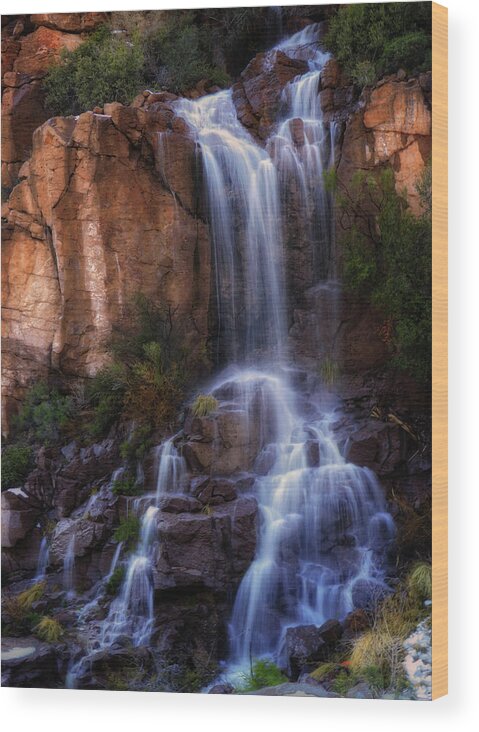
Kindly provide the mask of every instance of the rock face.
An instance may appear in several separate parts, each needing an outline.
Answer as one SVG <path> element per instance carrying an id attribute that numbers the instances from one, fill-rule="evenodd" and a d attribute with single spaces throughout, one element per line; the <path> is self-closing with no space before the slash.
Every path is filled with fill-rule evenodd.
<path id="1" fill-rule="evenodd" d="M 295 681 L 303 671 L 311 670 L 321 662 L 327 660 L 331 651 L 342 635 L 342 626 L 337 620 L 329 620 L 319 628 L 313 625 L 292 627 L 287 629 L 285 641 L 285 653 L 287 660 L 288 677 Z"/>
<path id="2" fill-rule="evenodd" d="M 106 20 L 106 13 L 68 13 L 64 14 L 40 14 L 28 16 L 3 16 L 2 21 L 2 88 L 4 89 L 2 99 L 2 185 L 9 189 L 15 184 L 22 163 L 28 158 L 32 148 L 32 137 L 34 130 L 48 118 L 48 112 L 45 108 L 44 101 L 45 97 L 41 82 L 51 64 L 58 61 L 62 50 L 72 51 L 79 46 L 89 33 Z"/>
<path id="3" fill-rule="evenodd" d="M 306 63 L 300 60 L 288 58 L 281 50 L 259 54 L 255 57 L 242 73 L 240 79 L 233 87 L 233 99 L 239 119 L 247 129 L 264 141 L 270 134 L 281 107 L 281 92 L 285 85 L 294 78 L 308 69 Z"/>
<path id="4" fill-rule="evenodd" d="M 47 376 L 51 369 L 59 370 L 66 378 L 92 376 L 105 360 L 104 345 L 115 323 L 121 323 L 132 296 L 137 292 L 172 307 L 186 344 L 195 351 L 206 338 L 210 283 L 210 259 L 207 227 L 198 216 L 194 182 L 197 168 L 194 143 L 187 137 L 171 131 L 167 108 L 151 112 L 112 104 L 111 116 L 86 113 L 76 118 L 54 118 L 35 131 L 32 158 L 22 169 L 23 180 L 14 190 L 7 205 L 4 238 L 4 381 L 6 418 L 25 387 L 35 379 Z M 168 137 L 168 148 L 161 157 L 162 164 L 171 169 L 174 188 L 166 189 L 155 169 L 158 133 L 161 129 Z"/>
<path id="5" fill-rule="evenodd" d="M 17 638 L 2 638 L 1 650 L 2 672 L 2 685 L 7 686 L 27 688 L 39 687 L 44 688 L 59 688 L 62 684 L 58 658 L 54 647 L 33 637 Z"/>

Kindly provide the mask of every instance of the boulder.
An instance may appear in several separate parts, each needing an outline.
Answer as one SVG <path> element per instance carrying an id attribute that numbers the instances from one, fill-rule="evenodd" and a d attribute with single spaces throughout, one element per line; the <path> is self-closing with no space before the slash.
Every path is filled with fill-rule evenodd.
<path id="1" fill-rule="evenodd" d="M 265 687 L 262 689 L 248 693 L 253 695 L 276 696 L 307 697 L 338 698 L 339 695 L 331 691 L 327 691 L 322 685 L 314 685 L 302 682 L 303 683 L 285 683 L 275 686 Z"/>
<path id="2" fill-rule="evenodd" d="M 156 589 L 161 590 L 178 588 L 203 589 L 218 591 L 230 591 L 235 588 L 254 557 L 256 545 L 256 524 L 257 504 L 255 499 L 250 497 L 240 497 L 235 500 L 208 507 L 208 511 L 203 511 L 196 513 L 169 513 L 163 510 L 157 514 L 159 540 L 154 563 L 154 580 Z"/>
<path id="3" fill-rule="evenodd" d="M 60 673 L 61 663 L 57 651 L 54 646 L 44 643 L 33 637 L 14 638 L 2 637 L 1 646 L 2 686 L 30 688 L 38 687 L 43 688 L 58 688 L 62 686 L 62 682 Z"/>
<path id="4" fill-rule="evenodd" d="M 176 514 L 185 513 L 195 513 L 201 511 L 203 508 L 203 504 L 195 498 L 191 496 L 186 496 L 182 494 L 168 494 L 159 500 L 158 504 L 160 511 Z"/>
<path id="5" fill-rule="evenodd" d="M 361 608 L 357 608 L 349 613 L 343 621 L 343 638 L 349 640 L 354 638 L 369 628 L 371 624 L 371 622 L 365 610 Z"/>
<path id="6" fill-rule="evenodd" d="M 223 683 L 219 684 L 216 684 L 209 689 L 208 694 L 231 694 L 235 693 L 235 689 L 231 684 L 227 683 Z"/>
<path id="7" fill-rule="evenodd" d="M 352 591 L 352 601 L 355 608 L 361 608 L 369 610 L 373 609 L 385 597 L 392 592 L 387 586 L 382 583 L 373 580 L 359 579 L 353 584 Z"/>
<path id="8" fill-rule="evenodd" d="M 18 542 L 25 538 L 35 525 L 39 517 L 40 513 L 39 507 L 23 489 L 19 488 L 14 488 L 3 492 L 1 499 L 1 535 L 2 547 L 10 548 L 15 546 Z"/>
<path id="9" fill-rule="evenodd" d="M 287 660 L 287 669 L 288 677 L 293 680 L 297 679 L 304 668 L 308 666 L 317 666 L 319 662 L 327 660 L 328 654 L 327 645 L 319 631 L 319 627 L 312 625 L 287 628 L 286 632 L 285 645 L 285 653 Z"/>

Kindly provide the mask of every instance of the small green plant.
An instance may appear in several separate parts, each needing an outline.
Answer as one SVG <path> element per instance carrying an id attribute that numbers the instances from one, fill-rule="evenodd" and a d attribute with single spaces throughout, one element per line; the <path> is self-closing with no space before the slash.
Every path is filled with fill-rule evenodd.
<path id="1" fill-rule="evenodd" d="M 21 635 L 30 633 L 39 619 L 38 615 L 33 609 L 33 605 L 41 599 L 45 591 L 46 586 L 45 582 L 40 582 L 33 585 L 17 595 L 7 595 L 3 598 L 2 605 L 2 621 L 4 621 L 9 633 L 16 635 Z"/>
<path id="2" fill-rule="evenodd" d="M 327 386 L 332 386 L 337 382 L 339 375 L 339 366 L 337 361 L 333 359 L 330 355 L 326 355 L 321 361 L 319 367 L 321 381 Z"/>
<path id="3" fill-rule="evenodd" d="M 44 615 L 33 629 L 35 634 L 42 640 L 49 643 L 57 643 L 61 638 L 64 632 L 62 626 L 58 620 Z"/>
<path id="4" fill-rule="evenodd" d="M 341 670 L 334 680 L 332 684 L 332 690 L 341 696 L 345 696 L 348 692 L 357 682 L 357 676 L 354 674 L 345 670 Z"/>
<path id="5" fill-rule="evenodd" d="M 5 447 L 2 453 L 2 465 L 1 486 L 2 490 L 19 486 L 23 484 L 26 478 L 33 467 L 33 453 L 30 447 L 22 445 L 10 445 Z"/>
<path id="6" fill-rule="evenodd" d="M 120 445 L 120 455 L 124 461 L 125 460 L 131 463 L 140 460 L 144 459 L 148 451 L 152 447 L 153 443 L 151 439 L 151 428 L 147 425 L 142 425 L 134 430 L 130 437 Z"/>
<path id="7" fill-rule="evenodd" d="M 219 405 L 218 401 L 214 396 L 210 395 L 198 395 L 195 400 L 192 406 L 192 412 L 195 417 L 205 417 L 216 411 L 217 411 Z"/>
<path id="8" fill-rule="evenodd" d="M 139 486 L 137 485 L 135 477 L 130 475 L 124 475 L 124 476 L 114 481 L 112 488 L 112 492 L 116 495 L 134 496 L 138 495 L 141 491 Z"/>
<path id="9" fill-rule="evenodd" d="M 140 520 L 135 516 L 129 516 L 121 520 L 119 526 L 114 530 L 113 537 L 114 541 L 118 542 L 123 542 L 131 548 L 138 540 L 140 531 Z"/>
<path id="10" fill-rule="evenodd" d="M 236 689 L 240 693 L 245 693 L 258 690 L 265 687 L 279 685 L 289 680 L 272 661 L 267 659 L 257 659 L 251 664 L 251 668 L 249 674 L 243 674 L 243 683 Z"/>
<path id="11" fill-rule="evenodd" d="M 105 583 L 105 590 L 108 595 L 113 596 L 117 595 L 122 585 L 125 575 L 125 567 L 122 565 L 118 565 Z"/>

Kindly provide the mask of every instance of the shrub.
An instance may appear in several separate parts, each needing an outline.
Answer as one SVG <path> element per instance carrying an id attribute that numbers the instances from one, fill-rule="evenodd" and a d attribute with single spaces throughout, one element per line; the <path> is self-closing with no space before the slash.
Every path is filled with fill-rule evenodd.
<path id="1" fill-rule="evenodd" d="M 195 417 L 204 417 L 218 410 L 218 400 L 214 396 L 210 395 L 198 395 L 195 400 L 192 406 L 192 412 Z"/>
<path id="2" fill-rule="evenodd" d="M 360 172 L 354 176 L 350 186 L 337 196 L 338 203 L 344 214 L 342 218 L 343 232 L 340 236 L 344 259 L 344 277 L 349 288 L 356 291 L 368 292 L 372 303 L 378 307 L 392 323 L 393 364 L 411 373 L 420 381 L 429 382 L 431 373 L 431 220 L 429 211 L 418 217 L 412 214 L 404 197 L 397 194 L 392 169 L 385 168 L 378 179 Z"/>
<path id="3" fill-rule="evenodd" d="M 120 363 L 114 363 L 105 367 L 98 372 L 87 387 L 87 392 L 90 403 L 93 407 L 93 417 L 88 426 L 88 431 L 92 437 L 103 437 L 122 414 L 127 383 L 127 375 L 125 367 Z"/>
<path id="4" fill-rule="evenodd" d="M 412 73 L 430 67 L 431 37 L 431 11 L 429 2 L 406 3 L 369 3 L 341 6 L 331 18 L 325 44 L 356 82 L 362 85 L 371 83 L 384 74 L 397 71 L 400 66 Z"/>
<path id="5" fill-rule="evenodd" d="M 33 453 L 30 447 L 19 445 L 10 445 L 5 447 L 2 453 L 2 463 L 1 486 L 2 490 L 22 485 L 33 466 Z"/>
<path id="6" fill-rule="evenodd" d="M 125 567 L 122 565 L 118 565 L 105 583 L 105 590 L 108 595 L 113 596 L 117 595 L 119 590 L 122 586 L 125 575 Z"/>
<path id="7" fill-rule="evenodd" d="M 125 460 L 131 463 L 137 460 L 143 460 L 147 453 L 153 445 L 151 438 L 151 429 L 148 425 L 143 425 L 133 431 L 129 438 L 120 445 L 120 455 L 124 461 Z"/>
<path id="8" fill-rule="evenodd" d="M 53 443 L 58 441 L 74 416 L 75 412 L 71 396 L 63 395 L 56 389 L 50 389 L 45 382 L 40 382 L 30 389 L 17 416 L 14 421 L 14 430 L 22 434 L 26 434 L 33 439 L 49 443 Z"/>
<path id="9" fill-rule="evenodd" d="M 59 63 L 51 67 L 44 81 L 46 92 L 46 104 L 53 114 L 64 115 L 74 115 L 112 101 L 128 104 L 144 85 L 144 57 L 139 39 L 136 35 L 128 40 L 117 34 L 113 34 L 104 26 L 97 29 L 83 44 L 73 51 L 64 52 Z"/>
<path id="10" fill-rule="evenodd" d="M 135 477 L 127 474 L 122 477 L 115 480 L 112 487 L 112 491 L 115 495 L 136 496 L 140 492 Z"/>
<path id="11" fill-rule="evenodd" d="M 63 634 L 63 629 L 59 621 L 53 618 L 47 616 L 43 616 L 34 628 L 34 632 L 40 639 L 49 643 L 57 643 L 61 638 Z"/>
<path id="12" fill-rule="evenodd" d="M 421 603 L 432 597 L 432 568 L 430 564 L 422 562 L 414 565 L 408 576 L 407 581 L 408 590 L 413 598 L 417 599 Z"/>
<path id="13" fill-rule="evenodd" d="M 46 585 L 45 582 L 40 582 L 31 586 L 31 587 L 16 595 L 8 595 L 3 598 L 2 605 L 3 610 L 2 615 L 2 620 L 5 620 L 9 633 L 22 635 L 30 633 L 35 624 L 38 622 L 38 616 L 33 610 L 33 605 L 41 599 L 44 593 Z"/>
<path id="14" fill-rule="evenodd" d="M 119 542 L 117 543 L 123 542 L 130 547 L 136 543 L 139 537 L 140 529 L 140 520 L 135 516 L 130 516 L 121 520 L 119 525 L 114 532 L 113 537 L 114 541 Z"/>
<path id="15" fill-rule="evenodd" d="M 243 675 L 243 682 L 237 691 L 241 693 L 245 693 L 251 691 L 255 691 L 265 687 L 278 685 L 287 681 L 288 679 L 274 663 L 267 659 L 258 659 L 253 662 L 251 666 L 250 673 Z"/>
<path id="16" fill-rule="evenodd" d="M 145 37 L 145 50 L 147 74 L 154 82 L 175 92 L 183 92 L 195 85 L 201 79 L 208 79 L 212 84 L 227 85 L 229 78 L 225 71 L 214 64 L 208 49 L 206 29 L 193 23 L 193 13 L 183 13 L 170 16 L 170 20 L 154 32 Z"/>

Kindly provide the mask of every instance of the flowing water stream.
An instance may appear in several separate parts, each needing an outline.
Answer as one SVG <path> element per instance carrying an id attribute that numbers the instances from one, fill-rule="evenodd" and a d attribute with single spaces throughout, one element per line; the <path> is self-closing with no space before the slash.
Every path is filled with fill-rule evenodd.
<path id="1" fill-rule="evenodd" d="M 206 189 L 215 281 L 218 349 L 228 366 L 210 389 L 222 405 L 243 410 L 260 449 L 255 466 L 256 479 L 252 490 L 258 501 L 260 517 L 256 555 L 237 592 L 229 626 L 229 669 L 247 669 L 252 657 L 270 656 L 280 661 L 287 627 L 321 623 L 330 618 L 342 618 L 372 592 L 384 589 L 388 550 L 396 531 L 374 473 L 346 462 L 334 438 L 331 416 L 322 397 L 306 399 L 288 367 L 287 338 L 287 303 L 284 259 L 287 198 L 293 181 L 302 212 L 300 236 L 314 243 L 316 282 L 334 279 L 334 238 L 331 196 L 323 184 L 323 174 L 334 162 L 336 127 L 323 122 L 318 92 L 321 71 L 329 56 L 320 49 L 318 25 L 311 25 L 277 46 L 282 52 L 308 62 L 308 71 L 285 86 L 283 97 L 283 119 L 262 148 L 238 121 L 230 89 L 192 101 L 183 99 L 176 102 L 176 113 L 186 121 L 199 145 Z M 171 438 L 159 448 L 156 493 L 140 497 L 131 508 L 142 519 L 138 545 L 126 562 L 124 583 L 103 624 L 95 648 L 105 648 L 124 635 L 138 646 L 149 642 L 154 623 L 153 559 L 155 555 L 157 515 L 164 492 L 182 490 L 187 467 Z M 79 664 L 72 669 L 69 683 L 73 684 Z"/>

